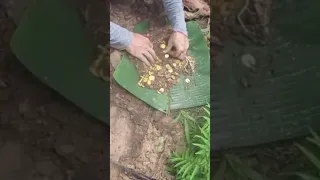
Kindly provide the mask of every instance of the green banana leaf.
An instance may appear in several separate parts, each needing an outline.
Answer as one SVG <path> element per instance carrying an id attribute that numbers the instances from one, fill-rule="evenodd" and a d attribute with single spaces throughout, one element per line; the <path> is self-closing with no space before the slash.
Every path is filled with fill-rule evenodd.
<path id="1" fill-rule="evenodd" d="M 210 59 L 209 50 L 207 46 L 206 41 L 197 23 L 195 22 L 188 22 L 187 27 L 190 44 L 189 52 L 192 57 L 195 58 L 196 63 L 195 72 L 192 76 L 180 76 L 178 84 L 171 88 L 168 94 L 158 94 L 156 91 L 138 86 L 138 82 L 140 78 L 134 63 L 130 61 L 128 55 L 124 55 L 119 65 L 116 69 L 113 75 L 117 82 L 131 93 L 151 106 L 161 111 L 166 111 L 170 109 L 176 109 L 189 108 L 204 105 L 210 100 Z M 142 21 L 133 29 L 137 32 L 146 32 L 150 27 L 146 21 Z M 187 89 L 185 81 L 186 78 L 191 79 Z"/>
<path id="2" fill-rule="evenodd" d="M 43 82 L 88 113 L 105 123 L 109 124 L 109 84 L 96 78 L 90 73 L 89 68 L 93 60 L 96 59 L 94 52 L 95 47 L 91 40 L 87 37 L 75 6 L 67 1 L 59 0 L 37 0 L 32 3 L 23 18 L 12 38 L 11 43 L 11 47 L 13 52 L 20 62 L 26 66 L 33 74 Z"/>

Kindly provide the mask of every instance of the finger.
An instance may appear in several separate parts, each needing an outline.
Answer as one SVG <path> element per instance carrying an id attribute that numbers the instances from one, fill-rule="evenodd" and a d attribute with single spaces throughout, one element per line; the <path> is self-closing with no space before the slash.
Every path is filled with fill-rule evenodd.
<path id="1" fill-rule="evenodd" d="M 137 58 L 140 60 L 145 64 L 148 66 L 151 66 L 149 62 L 143 54 L 142 54 Z"/>
<path id="2" fill-rule="evenodd" d="M 173 54 L 175 58 L 176 56 L 177 58 L 184 52 L 183 48 L 182 48 L 178 46 L 178 48 L 177 46 L 175 51 L 171 51 L 175 54 Z"/>
<path id="3" fill-rule="evenodd" d="M 178 59 L 183 60 L 185 59 L 186 55 L 186 51 L 183 51 L 178 57 Z"/>
<path id="4" fill-rule="evenodd" d="M 153 64 L 154 60 L 152 56 L 149 51 L 145 50 L 147 51 L 143 52 L 143 54 L 146 58 L 148 61 L 148 62 L 152 62 Z"/>
<path id="5" fill-rule="evenodd" d="M 146 50 L 151 54 L 152 58 L 153 56 L 153 60 L 154 62 L 157 58 L 155 51 L 151 48 Z"/>
<path id="6" fill-rule="evenodd" d="M 147 38 L 148 43 L 147 41 L 148 48 L 149 47 L 153 48 L 153 45 L 149 38 Z"/>
<path id="7" fill-rule="evenodd" d="M 166 48 L 166 49 L 162 52 L 167 53 L 170 51 L 171 51 L 171 50 L 173 46 L 173 44 L 171 40 L 170 39 Z"/>
<path id="8" fill-rule="evenodd" d="M 177 51 L 171 51 L 167 53 L 169 54 L 169 55 L 173 57 L 178 57 L 179 55 Z"/>

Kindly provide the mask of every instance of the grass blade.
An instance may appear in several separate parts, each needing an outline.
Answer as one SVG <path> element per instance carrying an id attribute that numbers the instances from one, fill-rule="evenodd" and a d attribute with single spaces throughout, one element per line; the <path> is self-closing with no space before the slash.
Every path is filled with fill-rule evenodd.
<path id="1" fill-rule="evenodd" d="M 217 172 L 215 174 L 213 178 L 213 180 L 224 180 L 224 175 L 227 167 L 227 163 L 225 159 L 221 162 L 221 163 L 219 168 Z"/>
<path id="2" fill-rule="evenodd" d="M 316 166 L 319 171 L 320 171 L 320 160 L 311 152 L 306 148 L 302 146 L 299 144 L 295 143 L 295 144 L 300 150 L 301 151 L 302 151 L 304 155 L 305 153 L 305 155 L 310 161 L 311 162 Z"/>

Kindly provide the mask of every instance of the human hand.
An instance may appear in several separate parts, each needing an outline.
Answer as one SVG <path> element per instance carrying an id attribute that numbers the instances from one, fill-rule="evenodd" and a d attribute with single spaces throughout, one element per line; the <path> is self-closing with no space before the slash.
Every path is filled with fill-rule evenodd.
<path id="1" fill-rule="evenodd" d="M 179 58 L 179 59 L 184 60 L 187 53 L 187 51 L 189 47 L 189 41 L 187 36 L 180 32 L 173 32 L 170 37 L 168 43 L 167 47 L 164 51 L 164 53 L 169 53 L 171 56 Z"/>
<path id="2" fill-rule="evenodd" d="M 133 33 L 133 37 L 132 42 L 126 49 L 126 51 L 132 55 L 140 60 L 148 66 L 151 66 L 151 62 L 152 64 L 156 58 L 156 55 L 154 50 L 153 49 L 153 45 L 151 41 L 146 37 L 142 35 L 135 33 Z"/>

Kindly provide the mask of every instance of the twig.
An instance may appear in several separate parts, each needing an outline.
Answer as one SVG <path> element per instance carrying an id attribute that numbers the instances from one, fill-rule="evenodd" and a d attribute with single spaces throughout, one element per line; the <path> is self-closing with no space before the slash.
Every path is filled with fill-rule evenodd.
<path id="1" fill-rule="evenodd" d="M 186 64 L 184 65 L 184 69 L 186 73 L 190 74 L 194 73 L 194 67 L 195 69 L 194 65 L 195 67 L 195 62 L 190 56 L 186 56 Z M 191 70 L 191 72 L 189 72 L 188 67 L 189 66 Z"/>
<path id="2" fill-rule="evenodd" d="M 248 9 L 249 1 L 250 0 L 245 0 L 245 4 L 244 5 L 240 11 L 237 15 L 237 19 L 241 26 L 245 32 L 246 33 L 250 32 L 246 27 L 243 22 L 241 17 L 246 10 Z"/>

